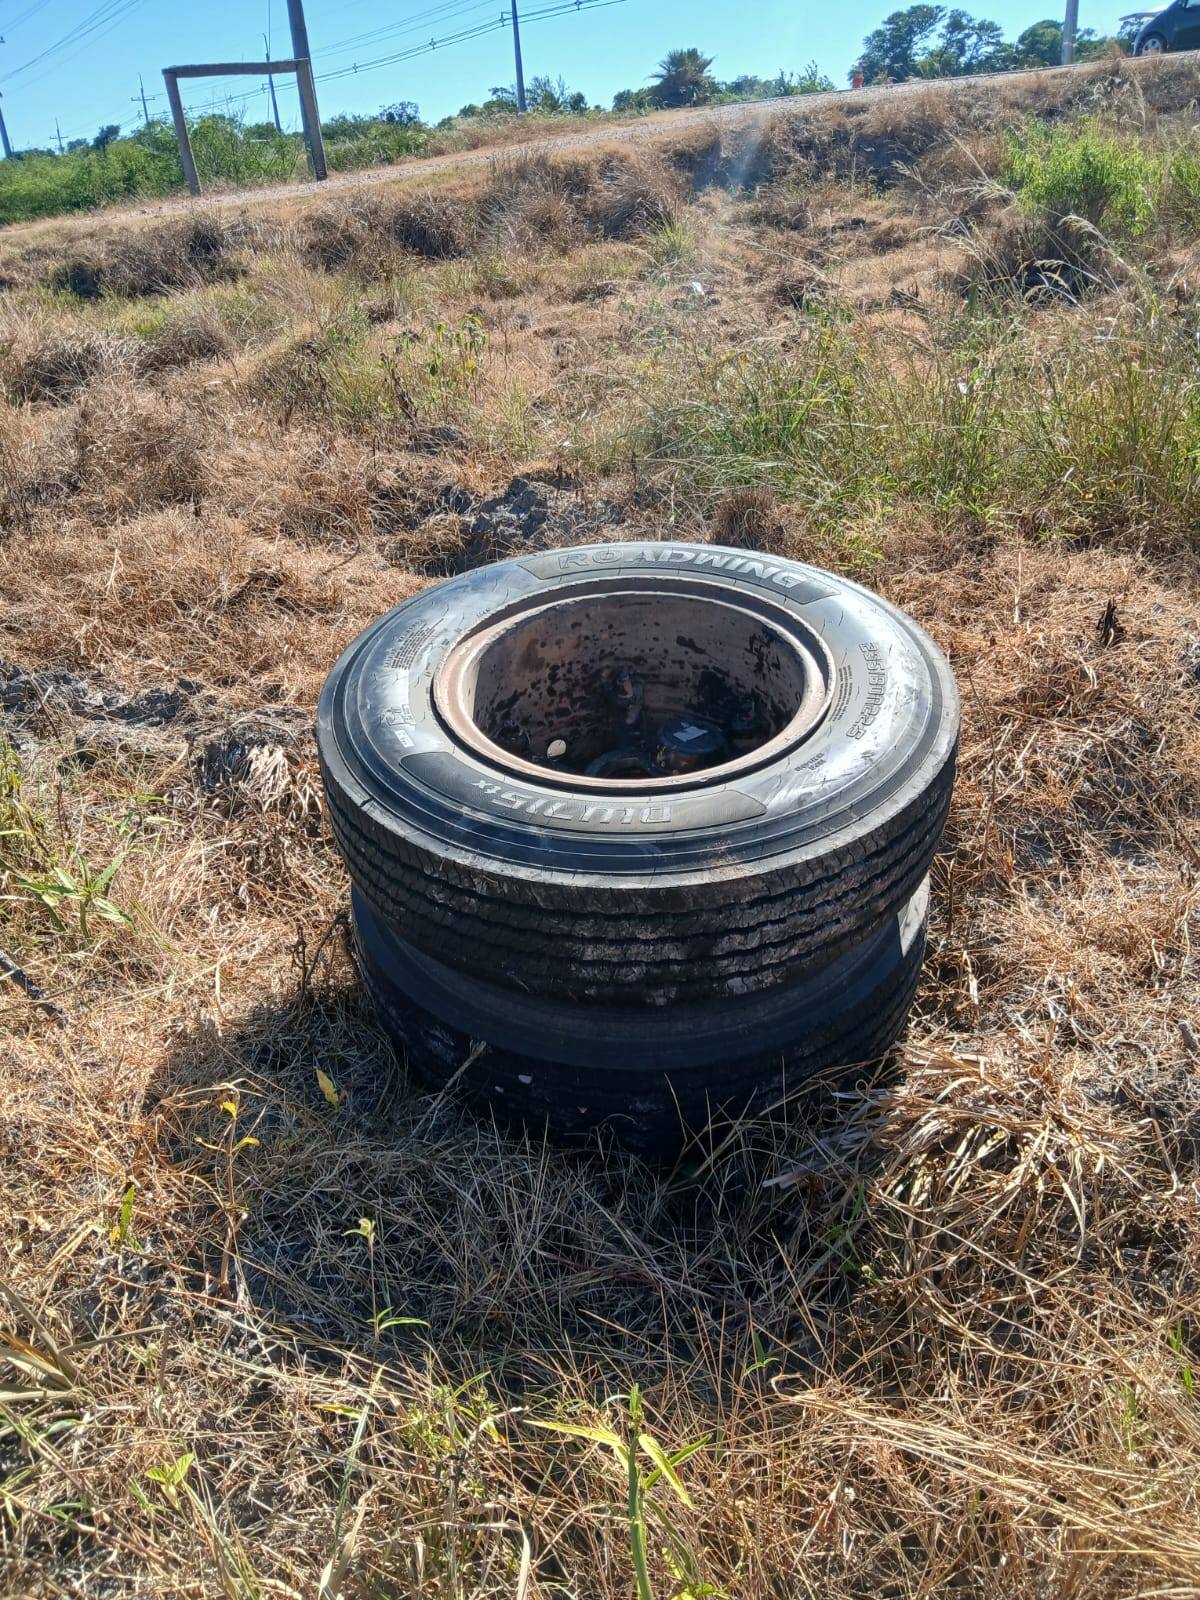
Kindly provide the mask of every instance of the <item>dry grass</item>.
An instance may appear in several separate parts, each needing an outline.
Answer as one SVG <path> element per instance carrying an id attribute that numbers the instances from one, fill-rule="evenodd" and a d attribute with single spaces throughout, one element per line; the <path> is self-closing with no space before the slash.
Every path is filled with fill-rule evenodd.
<path id="1" fill-rule="evenodd" d="M 793 166 L 772 194 L 686 198 L 713 158 L 698 140 L 693 161 L 505 162 L 474 191 L 464 255 L 421 250 L 397 215 L 466 216 L 458 194 L 264 220 L 228 248 L 240 278 L 124 291 L 69 310 L 34 286 L 7 292 L 0 444 L 0 964 L 0 1126 L 8 1207 L 0 1231 L 0 1560 L 12 1595 L 628 1600 L 629 1480 L 611 1448 L 575 1428 L 644 1426 L 679 1462 L 685 1501 L 645 1462 L 637 1487 L 656 1598 L 1108 1600 L 1200 1594 L 1200 993 L 1194 952 L 1200 891 L 1200 665 L 1193 477 L 1154 426 L 1191 306 L 1153 295 L 1155 261 L 1079 304 L 965 306 L 955 278 L 971 260 L 920 176 L 904 204 Z M 566 1154 L 500 1132 L 409 1080 L 366 1010 L 338 924 L 347 885 L 321 821 L 309 723 L 320 683 L 341 647 L 374 615 L 485 550 L 636 532 L 782 550 L 862 575 L 916 615 L 951 653 L 964 694 L 962 772 L 934 891 L 931 949 L 909 1033 L 892 1060 L 850 1082 L 802 1084 L 774 1119 L 712 1133 L 670 1174 L 608 1150 Z M 1049 492 L 1011 468 L 1046 395 L 1077 377 L 1089 407 L 1063 412 L 1044 451 L 1080 464 Z M 1016 350 L 1025 362 L 1020 415 L 986 414 L 972 387 Z M 816 374 L 800 419 L 777 398 L 798 373 Z M 661 449 L 648 457 L 630 425 L 654 413 Z M 896 109 L 869 136 L 917 142 Z M 1175 387 L 1172 439 L 1190 425 L 1186 385 Z M 400 276 L 368 270 L 386 235 Z M 56 267 L 44 252 L 15 283 L 34 285 Z"/>
<path id="2" fill-rule="evenodd" d="M 193 410 L 179 402 L 123 382 L 94 387 L 81 404 L 76 418 L 74 438 L 81 510 L 96 519 L 120 518 L 130 513 L 173 503 L 186 503 L 199 515 L 207 485 L 205 431 Z"/>
<path id="3" fill-rule="evenodd" d="M 197 362 L 209 362 L 232 356 L 236 348 L 235 340 L 216 309 L 211 303 L 201 301 L 193 304 L 185 303 L 179 313 L 166 319 L 147 342 L 147 346 L 135 363 L 141 371 L 163 371 L 187 366 Z"/>
<path id="4" fill-rule="evenodd" d="M 299 234 L 303 256 L 321 269 L 350 272 L 360 281 L 388 280 L 401 274 L 418 258 L 438 262 L 473 255 L 486 259 L 539 251 L 564 253 L 590 239 L 640 239 L 678 218 L 689 181 L 690 146 L 680 146 L 672 152 L 637 154 L 615 149 L 590 160 L 558 159 L 536 152 L 497 159 L 484 182 L 462 185 L 457 197 L 425 192 L 394 200 L 369 191 L 309 209 L 301 220 Z"/>
<path id="5" fill-rule="evenodd" d="M 100 374 L 132 370 L 135 351 L 130 341 L 113 332 L 86 327 L 57 331 L 51 319 L 23 319 L 13 331 L 3 350 L 6 388 L 13 401 L 62 403 L 74 397 L 81 389 Z"/>
<path id="6" fill-rule="evenodd" d="M 734 490 L 722 497 L 715 506 L 712 519 L 712 539 L 714 543 L 745 549 L 767 549 L 778 545 L 781 533 L 779 509 L 773 496 L 764 489 L 753 487 Z"/>
<path id="7" fill-rule="evenodd" d="M 92 249 L 62 260 L 49 277 L 52 286 L 82 300 L 95 300 L 105 296 L 151 296 L 237 277 L 241 269 L 236 253 L 242 241 L 241 231 L 227 223 L 219 213 L 195 213 L 185 221 L 168 223 L 148 230 L 119 232 Z"/>

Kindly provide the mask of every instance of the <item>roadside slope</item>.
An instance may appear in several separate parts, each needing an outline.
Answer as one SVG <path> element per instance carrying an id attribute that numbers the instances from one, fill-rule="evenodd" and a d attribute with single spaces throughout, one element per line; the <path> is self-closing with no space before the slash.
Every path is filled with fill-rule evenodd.
<path id="1" fill-rule="evenodd" d="M 196 198 L 184 193 L 172 198 L 2 226 L 0 240 L 28 237 L 59 230 L 86 232 L 98 218 L 107 223 L 185 213 L 198 207 L 225 209 L 291 200 L 313 195 L 369 189 L 377 186 L 465 168 L 484 166 L 504 157 L 536 151 L 567 152 L 614 143 L 657 142 L 709 124 L 725 132 L 753 127 L 777 115 L 798 120 L 819 117 L 835 105 L 874 105 L 885 99 L 900 102 L 939 92 L 968 94 L 981 85 L 1000 85 L 1011 95 L 1058 92 L 1070 76 L 1094 76 L 1105 64 L 1093 62 L 1070 67 L 940 80 L 917 80 L 881 87 L 836 91 L 691 110 L 659 112 L 624 123 L 617 121 L 594 128 L 526 138 L 466 151 L 414 159 L 372 170 L 335 174 L 321 184 L 313 180 L 249 188 L 213 189 Z M 1146 61 L 1137 70 L 1153 71 L 1158 62 Z"/>

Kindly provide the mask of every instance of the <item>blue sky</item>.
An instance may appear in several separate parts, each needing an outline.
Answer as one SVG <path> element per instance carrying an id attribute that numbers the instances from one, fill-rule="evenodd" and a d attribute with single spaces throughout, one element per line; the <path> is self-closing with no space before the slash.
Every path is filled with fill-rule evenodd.
<path id="1" fill-rule="evenodd" d="M 57 118 L 64 138 L 92 135 L 101 124 L 117 122 L 129 130 L 142 115 L 134 100 L 142 72 L 153 113 L 165 111 L 161 66 L 208 59 L 261 59 L 269 12 L 274 56 L 289 53 L 285 0 L 0 0 L 0 93 L 14 146 L 52 145 Z M 721 77 L 799 69 L 813 59 L 840 86 L 864 36 L 898 0 L 845 0 L 801 7 L 783 0 L 760 0 L 754 5 L 687 0 L 626 0 L 622 5 L 528 21 L 521 31 L 526 74 L 561 74 L 592 101 L 607 104 L 618 89 L 644 84 L 667 49 L 694 44 L 715 57 L 714 71 Z M 498 31 L 410 59 L 317 84 L 323 118 L 337 111 L 371 112 L 391 100 L 414 100 L 426 118 L 434 121 L 514 77 L 510 34 Z M 306 7 L 312 53 L 319 77 L 499 17 L 502 0 L 309 0 Z M 1009 37 L 1057 9 L 1043 0 L 1000 0 L 966 9 L 999 22 Z M 251 78 L 185 84 L 192 107 L 228 95 L 255 94 L 244 106 L 253 120 L 266 115 L 266 100 Z M 1108 33 L 1130 3 L 1082 1 L 1080 24 Z M 277 79 L 282 116 L 294 125 L 296 100 L 288 79 Z M 534 13 L 549 0 L 518 0 L 523 9 Z M 92 30 L 59 47 L 56 42 L 80 27 Z M 405 30 L 363 38 L 384 29 Z"/>

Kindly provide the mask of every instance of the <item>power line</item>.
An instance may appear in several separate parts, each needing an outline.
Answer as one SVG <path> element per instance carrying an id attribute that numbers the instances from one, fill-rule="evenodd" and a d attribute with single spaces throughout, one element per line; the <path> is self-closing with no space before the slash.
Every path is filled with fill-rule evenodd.
<path id="1" fill-rule="evenodd" d="M 334 81 L 416 58 L 497 31 L 506 30 L 510 25 L 509 14 L 504 12 L 485 23 L 382 57 L 317 75 L 317 82 Z M 623 4 L 627 0 L 560 0 L 560 2 L 522 13 L 522 23 L 526 24 L 564 14 L 587 11 Z M 216 109 L 221 104 L 228 106 L 260 97 L 264 89 L 260 87 L 240 94 L 213 98 L 203 107 L 188 107 L 189 111 Z M 289 82 L 288 89 L 295 86 Z"/>
<path id="2" fill-rule="evenodd" d="M 487 22 L 438 38 L 432 38 L 426 43 L 363 62 L 356 62 L 351 65 L 321 75 L 321 81 L 334 81 L 418 57 L 508 27 L 507 16 L 501 15 Z"/>
<path id="3" fill-rule="evenodd" d="M 60 50 L 86 37 L 111 20 L 115 20 L 141 2 L 141 0 L 103 0 L 102 4 L 82 19 L 62 37 L 46 47 L 21 65 L 4 74 L 0 81 L 9 81 L 50 57 Z"/>
<path id="4" fill-rule="evenodd" d="M 488 21 L 440 38 L 432 38 L 420 45 L 317 75 L 317 82 L 335 81 L 429 54 L 510 27 L 510 18 L 506 10 Z M 522 25 L 570 13 L 587 11 L 623 4 L 627 0 L 561 0 L 521 14 Z M 255 89 L 234 95 L 214 97 L 205 104 L 188 107 L 188 114 L 193 116 L 246 102 L 264 96 L 267 86 L 265 78 Z M 127 12 L 143 0 L 109 0 L 109 6 L 120 3 Z M 286 78 L 278 85 L 281 91 L 294 91 L 297 87 L 292 79 Z M 85 129 L 62 135 L 67 140 L 84 135 Z M 450 0 L 445 0 L 444 6 L 432 7 L 428 10 L 449 10 Z M 498 0 L 483 0 L 495 6 Z M 421 12 L 406 19 L 409 23 Z M 110 120 L 118 122 L 122 113 Z"/>
<path id="5" fill-rule="evenodd" d="M 6 20 L 3 25 L 6 34 L 12 33 L 43 8 L 52 0 L 35 0 L 32 4 L 14 18 Z"/>
<path id="6" fill-rule="evenodd" d="M 145 0 L 127 0 L 120 11 L 100 21 L 106 25 L 96 24 L 100 31 L 87 30 L 93 36 L 89 39 L 80 34 L 74 42 L 76 46 L 65 56 L 59 58 L 32 77 L 24 80 L 21 85 L 22 90 L 27 90 L 53 76 L 58 67 L 67 63 L 93 48 L 98 39 L 106 35 L 119 25 L 124 16 L 142 4 Z"/>
<path id="7" fill-rule="evenodd" d="M 440 0 L 436 4 L 406 15 L 400 22 L 334 41 L 321 48 L 321 57 L 340 53 L 357 45 L 420 30 L 426 21 L 443 15 L 450 16 L 483 8 L 495 0 Z M 83 38 L 108 21 L 116 21 L 143 0 L 104 0 L 102 4 L 78 22 L 67 33 L 18 67 L 0 77 L 0 81 L 25 71 L 71 43 Z M 7 25 L 10 30 L 50 2 L 50 0 L 34 0 L 34 4 Z M 268 36 L 270 36 L 270 7 L 268 3 Z M 351 5 L 358 0 L 347 0 Z"/>
<path id="8" fill-rule="evenodd" d="M 377 42 L 383 39 L 417 31 L 424 31 L 426 24 L 436 18 L 443 21 L 452 16 L 486 8 L 494 8 L 495 0 L 442 0 L 442 3 L 403 18 L 400 22 L 335 41 L 321 47 L 322 59 L 341 54 L 358 46 Z"/>
<path id="9" fill-rule="evenodd" d="M 319 75 L 318 81 L 331 81 L 417 57 L 468 39 L 509 27 L 510 19 L 507 13 L 501 13 L 496 19 L 439 39 L 432 39 L 425 44 Z M 625 3 L 625 0 L 562 0 L 562 2 L 524 13 L 522 21 L 528 22 L 573 12 L 587 11 Z"/>

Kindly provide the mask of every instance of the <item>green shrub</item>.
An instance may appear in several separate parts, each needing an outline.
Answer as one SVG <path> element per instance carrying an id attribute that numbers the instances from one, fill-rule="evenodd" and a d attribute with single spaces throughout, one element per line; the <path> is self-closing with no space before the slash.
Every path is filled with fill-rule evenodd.
<path id="1" fill-rule="evenodd" d="M 1007 160 L 1001 174 L 1002 181 L 1015 190 L 1023 206 L 1034 215 L 1056 221 L 1076 215 L 1111 236 L 1137 237 L 1152 220 L 1163 171 L 1163 157 L 1157 152 L 1129 142 L 1087 120 L 1071 126 L 1051 126 L 1034 121 L 1010 135 Z"/>
<path id="2" fill-rule="evenodd" d="M 199 119 L 190 128 L 191 141 L 198 174 L 202 183 L 251 183 L 287 180 L 302 169 L 305 157 L 301 136 L 281 133 L 271 123 L 248 125 L 233 116 L 211 115 Z"/>
<path id="3" fill-rule="evenodd" d="M 101 148 L 85 147 L 60 153 L 32 152 L 0 163 L 0 224 L 94 208 L 123 200 L 164 195 L 182 187 L 184 181 L 173 127 L 157 121 L 128 138 L 110 140 Z M 306 158 L 301 135 L 278 132 L 272 123 L 248 124 L 236 116 L 216 114 L 198 118 L 189 128 L 197 168 L 202 184 L 249 184 L 285 181 L 306 171 Z M 422 151 L 428 134 L 420 124 L 409 125 L 370 118 L 340 118 L 331 123 L 327 157 L 331 170 L 350 170 L 388 163 Z"/>
<path id="4" fill-rule="evenodd" d="M 338 119 L 336 134 L 326 139 L 327 164 L 331 170 L 358 170 L 372 166 L 389 164 L 423 152 L 428 136 L 423 126 L 384 122 L 377 119 L 344 119 Z"/>
<path id="5" fill-rule="evenodd" d="M 257 380 L 262 397 L 279 405 L 286 422 L 296 413 L 329 418 L 347 427 L 368 426 L 390 416 L 388 379 L 364 318 L 353 310 L 332 319 L 308 336 L 292 341 L 261 368 Z"/>
<path id="6" fill-rule="evenodd" d="M 59 155 L 33 154 L 0 163 L 0 223 L 53 215 L 95 207 L 123 199 L 164 194 L 183 183 L 177 152 L 154 151 L 133 140 L 118 140 L 101 150 L 83 149 Z"/>
<path id="7" fill-rule="evenodd" d="M 1165 219 L 1182 229 L 1187 229 L 1193 238 L 1200 229 L 1200 140 L 1194 132 L 1190 138 L 1170 152 L 1167 158 L 1160 202 L 1160 208 Z"/>

